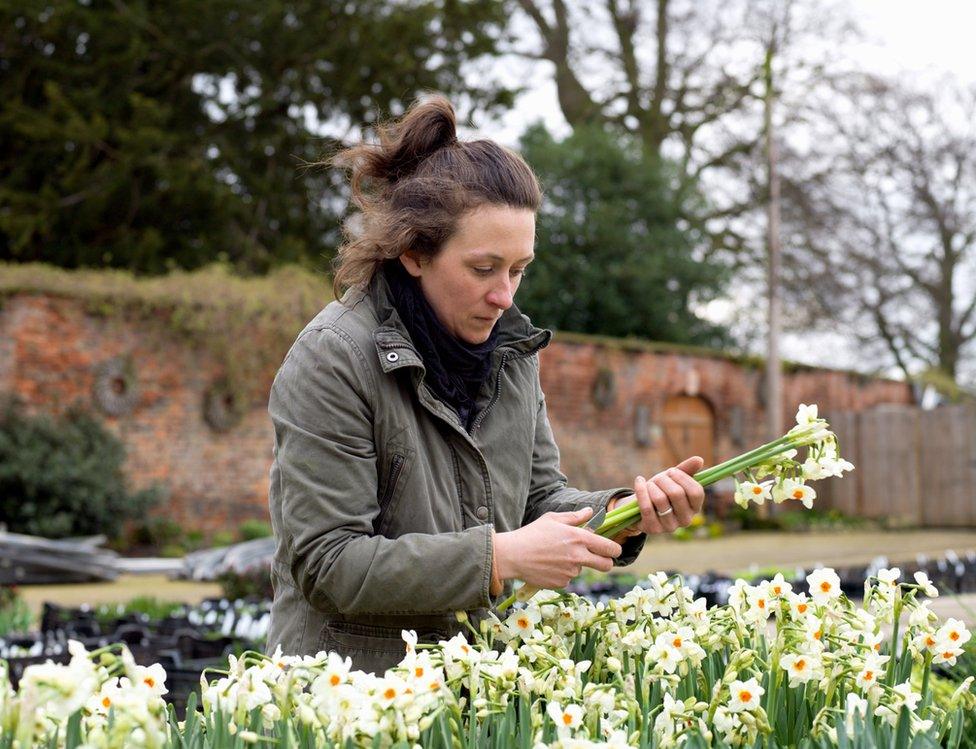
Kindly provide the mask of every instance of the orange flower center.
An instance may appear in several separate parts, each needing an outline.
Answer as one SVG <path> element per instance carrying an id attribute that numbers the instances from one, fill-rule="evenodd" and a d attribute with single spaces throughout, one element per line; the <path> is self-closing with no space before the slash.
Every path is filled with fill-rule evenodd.
<path id="1" fill-rule="evenodd" d="M 822 631 L 821 630 L 817 630 L 817 631 L 813 633 L 813 638 L 817 640 L 820 640 L 822 635 Z"/>
<path id="2" fill-rule="evenodd" d="M 780 595 L 783 589 L 779 586 L 774 586 L 773 591 L 776 595 Z"/>
<path id="3" fill-rule="evenodd" d="M 672 644 L 674 648 L 680 648 L 682 645 L 682 639 L 679 637 L 675 637 L 672 643 Z"/>
<path id="4" fill-rule="evenodd" d="M 341 680 L 338 674 L 333 674 L 330 678 L 330 684 L 333 686 L 338 686 Z"/>
<path id="5" fill-rule="evenodd" d="M 102 703 L 105 708 L 109 708 L 111 705 L 111 700 L 108 696 L 104 696 L 102 700 Z"/>
<path id="6" fill-rule="evenodd" d="M 755 495 L 757 495 L 762 494 L 763 490 L 760 486 L 754 486 L 752 490 Z"/>
<path id="7" fill-rule="evenodd" d="M 950 640 L 956 641 L 960 638 L 960 634 L 956 631 L 952 631 L 949 636 Z"/>
<path id="8" fill-rule="evenodd" d="M 749 702 L 752 698 L 752 693 L 746 690 L 741 690 L 739 696 L 740 701 L 744 703 Z"/>
<path id="9" fill-rule="evenodd" d="M 865 671 L 864 678 L 865 681 L 869 681 L 873 680 L 874 676 L 873 671 Z"/>
<path id="10" fill-rule="evenodd" d="M 415 677 L 417 678 L 421 678 L 424 674 L 424 668 L 422 667 L 416 667 L 415 670 Z"/>
<path id="11" fill-rule="evenodd" d="M 933 646 L 937 643 L 931 635 L 926 638 L 926 644 L 929 648 Z"/>
<path id="12" fill-rule="evenodd" d="M 392 688 L 388 688 L 384 693 L 384 697 L 387 699 L 393 699 L 396 695 L 396 691 Z"/>
<path id="13" fill-rule="evenodd" d="M 823 581 L 820 585 L 820 589 L 825 593 L 830 591 L 832 586 L 830 585 L 832 584 L 826 581 Z"/>
<path id="14" fill-rule="evenodd" d="M 528 628 L 529 624 L 529 620 L 524 617 L 517 619 L 517 623 L 519 627 L 524 629 Z"/>
<path id="15" fill-rule="evenodd" d="M 952 652 L 946 652 L 944 653 L 943 654 L 943 658 L 947 660 L 952 659 L 954 656 Z"/>
<path id="16" fill-rule="evenodd" d="M 569 713 L 564 713 L 562 717 L 563 721 L 565 725 L 570 725 L 572 722 L 572 717 Z"/>
<path id="17" fill-rule="evenodd" d="M 151 677 L 145 677 L 143 682 L 151 688 L 155 687 L 155 680 Z"/>
<path id="18" fill-rule="evenodd" d="M 757 604 L 757 605 L 760 609 L 764 609 L 766 605 L 765 600 L 766 599 L 758 599 Z"/>
<path id="19" fill-rule="evenodd" d="M 805 659 L 800 659 L 795 662 L 794 667 L 797 671 L 801 671 L 805 668 L 806 664 Z"/>
<path id="20" fill-rule="evenodd" d="M 802 603 L 798 604 L 797 609 L 800 614 L 805 613 L 808 607 L 806 603 Z"/>

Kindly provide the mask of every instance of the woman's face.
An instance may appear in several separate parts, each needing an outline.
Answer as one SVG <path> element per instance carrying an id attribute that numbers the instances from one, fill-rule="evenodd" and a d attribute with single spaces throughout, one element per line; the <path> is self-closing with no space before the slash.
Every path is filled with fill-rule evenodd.
<path id="1" fill-rule="evenodd" d="M 511 306 L 525 268 L 534 259 L 535 213 L 529 209 L 488 205 L 469 211 L 459 220 L 457 230 L 433 259 L 418 259 L 410 253 L 401 254 L 401 260 L 409 273 L 418 279 L 424 294 L 442 324 L 458 339 L 473 344 L 484 343 L 502 313 Z"/>

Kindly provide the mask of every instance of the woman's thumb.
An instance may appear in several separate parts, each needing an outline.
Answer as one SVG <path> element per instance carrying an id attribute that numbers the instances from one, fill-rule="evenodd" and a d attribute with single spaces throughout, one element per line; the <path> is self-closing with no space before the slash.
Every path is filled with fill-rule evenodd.
<path id="1" fill-rule="evenodd" d="M 693 456 L 686 459 L 677 465 L 676 468 L 690 475 L 693 475 L 702 470 L 705 461 L 699 456 Z"/>
<path id="2" fill-rule="evenodd" d="M 592 516 L 594 510 L 590 507 L 584 507 L 577 510 L 560 513 L 556 513 L 556 519 L 562 522 L 569 524 L 577 525 L 586 521 Z"/>

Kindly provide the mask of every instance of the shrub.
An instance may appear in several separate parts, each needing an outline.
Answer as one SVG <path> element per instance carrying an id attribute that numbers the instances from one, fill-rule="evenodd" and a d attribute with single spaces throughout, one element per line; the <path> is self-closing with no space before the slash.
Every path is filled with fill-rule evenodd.
<path id="1" fill-rule="evenodd" d="M 272 528 L 269 523 L 256 519 L 249 519 L 241 523 L 239 527 L 239 534 L 242 541 L 248 541 L 267 537 L 272 535 Z"/>
<path id="2" fill-rule="evenodd" d="M 0 638 L 11 634 L 29 631 L 33 622 L 33 615 L 15 586 L 0 586 Z"/>
<path id="3" fill-rule="evenodd" d="M 221 587 L 223 596 L 229 600 L 248 598 L 266 600 L 271 600 L 274 596 L 271 580 L 270 566 L 258 564 L 242 572 L 226 572 L 220 575 L 217 580 Z"/>
<path id="4" fill-rule="evenodd" d="M 160 498 L 159 488 L 131 492 L 127 489 L 122 469 L 125 453 L 123 444 L 90 415 L 78 410 L 69 411 L 65 416 L 30 415 L 16 402 L 8 401 L 0 406 L 0 513 L 9 531 L 55 538 L 103 533 L 111 537 L 117 536 L 124 520 L 142 518 L 150 506 Z"/>

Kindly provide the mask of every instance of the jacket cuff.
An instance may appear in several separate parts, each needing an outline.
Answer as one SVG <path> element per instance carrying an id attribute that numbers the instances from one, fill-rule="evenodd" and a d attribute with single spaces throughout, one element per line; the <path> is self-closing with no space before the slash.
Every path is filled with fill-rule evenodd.
<path id="1" fill-rule="evenodd" d="M 495 532 L 492 530 L 491 537 L 492 544 L 491 557 L 491 567 L 489 591 L 489 595 L 493 598 L 497 597 L 504 591 L 504 583 L 499 576 L 497 564 L 495 556 L 495 551 L 494 540 Z"/>

